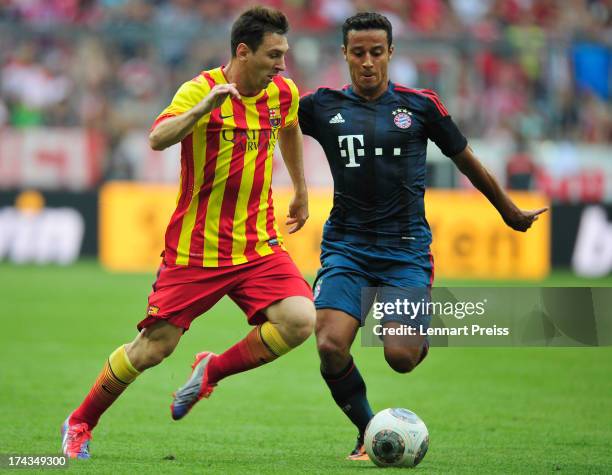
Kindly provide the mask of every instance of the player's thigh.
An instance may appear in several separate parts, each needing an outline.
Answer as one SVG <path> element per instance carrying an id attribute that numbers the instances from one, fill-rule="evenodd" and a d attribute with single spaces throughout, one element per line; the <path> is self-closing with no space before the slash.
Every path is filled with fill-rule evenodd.
<path id="1" fill-rule="evenodd" d="M 378 290 L 377 299 L 384 309 L 390 309 L 390 311 L 385 311 L 381 321 L 383 329 L 383 342 L 385 359 L 394 370 L 403 373 L 410 372 L 422 361 L 428 350 L 426 332 L 430 325 L 431 319 L 428 308 L 431 293 L 429 287 L 408 288 L 392 287 L 383 287 Z"/>
<path id="2" fill-rule="evenodd" d="M 354 265 L 347 258 L 347 261 L 325 266 L 320 269 L 314 283 L 314 301 L 317 311 L 327 309 L 336 310 L 349 315 L 357 321 L 359 325 L 363 325 L 364 320 L 372 304 L 375 294 L 375 289 L 371 286 L 375 285 L 375 281 L 369 276 L 366 271 Z"/>
<path id="3" fill-rule="evenodd" d="M 162 321 L 166 322 L 187 331 L 193 320 L 216 304 L 229 290 L 233 282 L 233 269 L 229 267 L 213 268 L 178 266 L 162 263 L 158 271 L 157 278 L 153 285 L 148 300 L 147 314 L 145 319 L 140 322 L 137 327 L 141 330 Z"/>
<path id="4" fill-rule="evenodd" d="M 403 346 L 410 342 L 412 338 L 400 338 L 404 336 L 409 336 L 415 333 L 422 334 L 429 327 L 431 319 L 428 306 L 431 299 L 431 284 L 433 276 L 433 263 L 430 252 L 425 251 L 421 252 L 411 252 L 408 258 L 403 261 L 399 261 L 387 266 L 380 276 L 380 285 L 377 289 L 376 297 L 378 308 L 383 314 L 380 323 L 396 322 L 413 328 L 409 335 L 393 335 L 388 338 L 393 346 L 398 346 L 396 342 L 403 342 Z"/>
<path id="5" fill-rule="evenodd" d="M 240 273 L 238 282 L 229 293 L 230 298 L 244 311 L 250 324 L 255 325 L 262 323 L 267 320 L 277 324 L 288 326 L 307 327 L 312 331 L 315 316 L 311 289 L 289 256 L 285 251 L 263 257 Z"/>
<path id="6" fill-rule="evenodd" d="M 138 335 L 134 341 L 147 341 L 153 343 L 165 344 L 169 346 L 176 346 L 184 332 L 183 328 L 171 324 L 166 321 L 161 320 L 143 329 Z"/>
<path id="7" fill-rule="evenodd" d="M 433 285 L 434 273 L 434 266 L 433 257 L 427 248 L 419 251 L 408 251 L 402 258 L 386 264 L 384 270 L 380 272 L 379 276 L 381 285 L 389 287 L 418 288 L 429 288 Z"/>
<path id="8" fill-rule="evenodd" d="M 371 290 L 372 281 L 366 273 L 348 256 L 335 256 L 333 263 L 323 260 L 324 266 L 320 270 L 315 281 L 315 306 L 317 310 L 317 320 L 315 330 L 318 351 L 324 365 L 330 365 L 335 367 L 335 363 L 341 365 L 349 356 L 351 347 L 359 328 L 363 323 L 372 303 L 374 294 Z"/>
<path id="9" fill-rule="evenodd" d="M 375 307 L 379 313 L 379 320 L 383 327 L 383 333 L 382 338 L 385 346 L 394 347 L 422 347 L 423 341 L 431 322 L 429 304 L 431 300 L 431 287 L 390 287 L 384 286 L 378 288 Z"/>

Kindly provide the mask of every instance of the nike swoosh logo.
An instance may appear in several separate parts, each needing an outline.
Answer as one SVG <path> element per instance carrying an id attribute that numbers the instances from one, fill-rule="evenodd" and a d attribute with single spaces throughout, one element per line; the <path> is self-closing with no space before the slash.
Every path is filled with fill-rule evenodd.
<path id="1" fill-rule="evenodd" d="M 233 114 L 229 115 L 220 115 L 221 120 L 222 119 L 224 119 L 228 118 L 233 117 Z"/>

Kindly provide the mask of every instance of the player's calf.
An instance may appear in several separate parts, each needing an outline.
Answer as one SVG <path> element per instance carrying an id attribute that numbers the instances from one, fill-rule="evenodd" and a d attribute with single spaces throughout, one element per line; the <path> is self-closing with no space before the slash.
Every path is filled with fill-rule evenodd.
<path id="1" fill-rule="evenodd" d="M 266 314 L 269 320 L 251 330 L 246 337 L 218 356 L 206 351 L 197 355 L 192 374 L 187 382 L 175 392 L 171 410 L 173 419 L 177 420 L 183 418 L 199 400 L 209 397 L 216 385 L 223 379 L 229 376 L 252 369 L 273 361 L 304 341 L 312 332 L 314 325 L 314 308 L 311 301 L 302 297 L 293 297 L 277 303 L 268 308 Z"/>

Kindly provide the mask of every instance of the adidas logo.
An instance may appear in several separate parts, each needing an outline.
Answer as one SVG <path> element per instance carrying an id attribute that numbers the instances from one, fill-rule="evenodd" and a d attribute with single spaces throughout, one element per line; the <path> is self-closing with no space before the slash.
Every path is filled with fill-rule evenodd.
<path id="1" fill-rule="evenodd" d="M 334 124 L 345 123 L 345 121 L 340 113 L 339 113 L 332 117 L 329 122 L 330 124 Z"/>

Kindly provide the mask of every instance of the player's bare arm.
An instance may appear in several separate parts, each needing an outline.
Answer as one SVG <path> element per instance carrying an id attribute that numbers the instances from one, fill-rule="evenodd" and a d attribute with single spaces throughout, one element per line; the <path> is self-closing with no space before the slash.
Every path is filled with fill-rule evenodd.
<path id="1" fill-rule="evenodd" d="M 220 106 L 230 96 L 240 100 L 240 95 L 235 84 L 216 84 L 206 97 L 187 112 L 174 117 L 168 118 L 155 127 L 149 136 L 149 142 L 152 149 L 160 151 L 181 141 L 190 133 L 197 122 L 204 116 Z"/>
<path id="2" fill-rule="evenodd" d="M 546 212 L 548 208 L 542 208 L 535 210 L 523 210 L 517 207 L 500 185 L 495 178 L 482 164 L 475 155 L 468 145 L 463 151 L 451 158 L 459 169 L 481 193 L 483 193 L 498 211 L 508 226 L 515 230 L 523 232 L 527 231 L 538 218 L 540 214 Z"/>
<path id="3" fill-rule="evenodd" d="M 308 197 L 304 174 L 303 155 L 303 138 L 301 130 L 297 123 L 293 126 L 286 127 L 280 130 L 279 135 L 279 144 L 284 161 L 292 181 L 294 189 L 294 196 L 289 207 L 286 224 L 290 226 L 289 233 L 291 234 L 302 228 L 309 216 L 308 207 Z"/>

